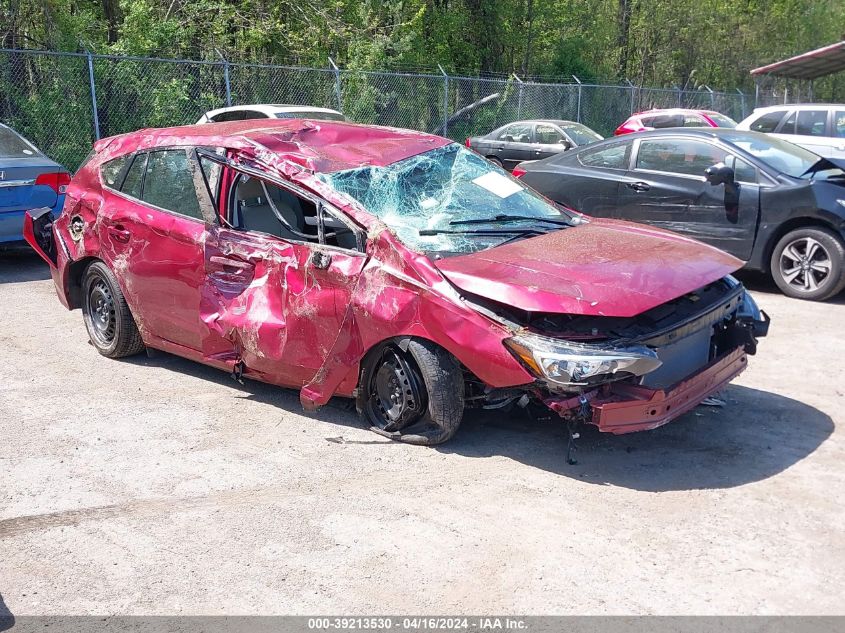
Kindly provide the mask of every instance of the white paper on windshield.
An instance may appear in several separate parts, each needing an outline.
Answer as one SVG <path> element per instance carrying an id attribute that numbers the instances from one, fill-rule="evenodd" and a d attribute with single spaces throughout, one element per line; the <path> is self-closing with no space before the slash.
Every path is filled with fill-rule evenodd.
<path id="1" fill-rule="evenodd" d="M 521 191 L 523 187 L 497 172 L 489 172 L 472 180 L 473 183 L 487 190 L 503 199 Z"/>
<path id="2" fill-rule="evenodd" d="M 435 207 L 438 205 L 438 201 L 435 198 L 430 197 L 420 200 L 419 205 L 422 209 L 427 210 Z"/>

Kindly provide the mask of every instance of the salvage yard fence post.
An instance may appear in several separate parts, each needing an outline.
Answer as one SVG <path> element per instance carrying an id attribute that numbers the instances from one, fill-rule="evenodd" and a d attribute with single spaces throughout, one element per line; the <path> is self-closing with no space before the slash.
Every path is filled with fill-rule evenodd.
<path id="1" fill-rule="evenodd" d="M 442 74 L 444 79 L 443 104 L 443 121 L 442 136 L 448 136 L 448 129 L 449 111 L 448 107 L 449 101 L 449 76 L 440 64 L 438 64 L 438 68 Z"/>
<path id="2" fill-rule="evenodd" d="M 227 108 L 232 106 L 231 88 L 229 67 L 229 63 L 225 56 L 215 47 L 215 51 L 222 60 L 226 102 Z"/>
<path id="3" fill-rule="evenodd" d="M 523 94 L 524 86 L 524 82 L 513 72 L 512 77 L 519 85 L 518 92 L 517 115 L 516 119 L 521 119 L 522 117 Z"/>
<path id="4" fill-rule="evenodd" d="M 578 86 L 577 99 L 577 109 L 576 120 L 579 124 L 581 121 L 581 113 L 582 91 L 582 82 L 573 73 L 572 77 Z"/>
<path id="5" fill-rule="evenodd" d="M 337 101 L 337 107 L 338 111 L 343 111 L 343 101 L 341 85 L 340 69 L 339 68 L 331 57 L 328 57 L 328 60 L 334 72 L 335 80 L 335 89 Z"/>
<path id="6" fill-rule="evenodd" d="M 94 72 L 93 57 L 91 53 L 86 51 L 87 64 L 89 81 L 92 111 L 94 131 L 96 140 L 101 139 L 98 109 Z"/>

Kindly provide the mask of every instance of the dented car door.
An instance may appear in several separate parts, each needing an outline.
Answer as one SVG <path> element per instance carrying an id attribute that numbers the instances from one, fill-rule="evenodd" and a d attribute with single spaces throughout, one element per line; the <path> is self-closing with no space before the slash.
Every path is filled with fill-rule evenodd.
<path id="1" fill-rule="evenodd" d="M 237 169 L 225 165 L 217 203 L 220 223 L 211 229 L 204 246 L 205 284 L 199 313 L 204 326 L 203 356 L 256 379 L 299 388 L 313 379 L 336 340 L 354 288 L 365 261 L 355 230 L 330 212 L 318 198 L 251 169 Z M 337 232 L 343 232 L 347 239 L 343 247 L 331 243 Z"/>

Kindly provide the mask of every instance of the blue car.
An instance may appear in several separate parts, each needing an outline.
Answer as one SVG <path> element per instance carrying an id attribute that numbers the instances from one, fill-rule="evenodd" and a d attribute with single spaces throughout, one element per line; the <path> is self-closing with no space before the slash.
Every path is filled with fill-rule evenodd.
<path id="1" fill-rule="evenodd" d="M 44 155 L 32 144 L 7 126 L 0 124 L 0 243 L 14 242 L 23 240 L 22 232 L 24 213 L 28 210 L 45 207 L 51 208 L 55 217 L 60 213 L 64 202 L 65 192 L 70 181 L 70 174 L 61 166 Z"/>

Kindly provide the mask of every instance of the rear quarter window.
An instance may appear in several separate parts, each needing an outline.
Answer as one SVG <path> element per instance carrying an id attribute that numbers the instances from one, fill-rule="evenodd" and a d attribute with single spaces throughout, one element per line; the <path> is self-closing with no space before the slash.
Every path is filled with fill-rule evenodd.
<path id="1" fill-rule="evenodd" d="M 124 169 L 132 155 L 128 155 L 107 161 L 100 166 L 100 173 L 103 184 L 114 189 L 119 189 L 124 171 Z"/>
<path id="2" fill-rule="evenodd" d="M 621 143 L 607 147 L 581 151 L 577 156 L 579 162 L 584 166 L 617 169 L 628 169 L 631 147 L 631 142 Z"/>

